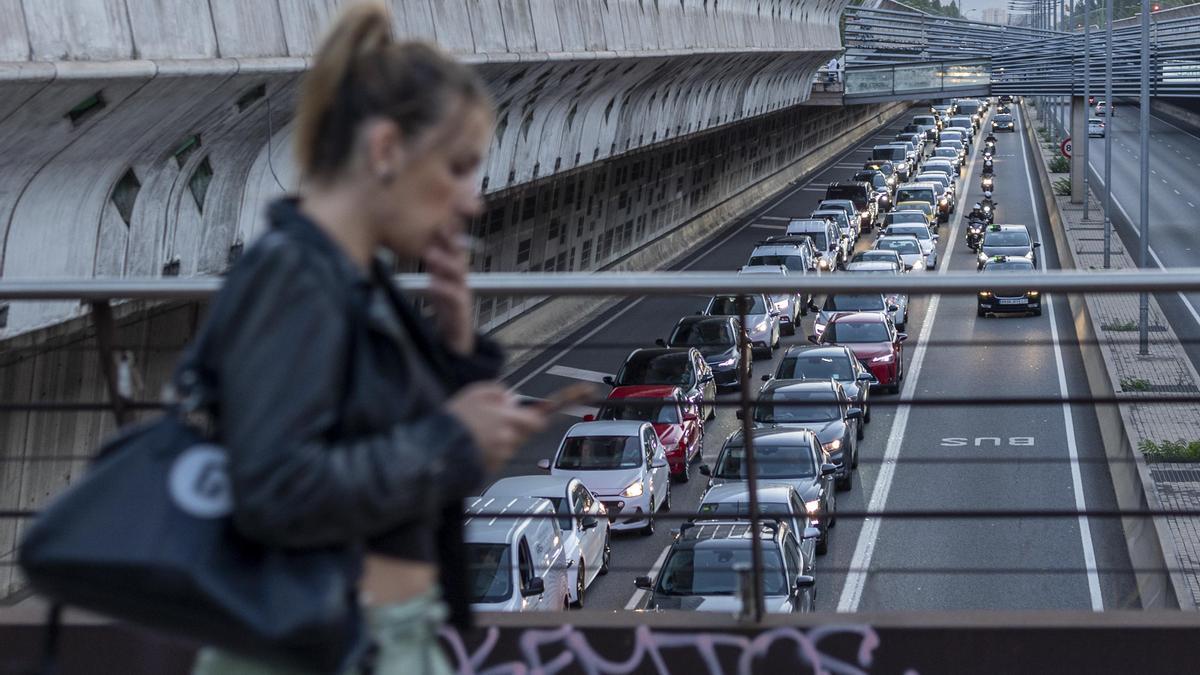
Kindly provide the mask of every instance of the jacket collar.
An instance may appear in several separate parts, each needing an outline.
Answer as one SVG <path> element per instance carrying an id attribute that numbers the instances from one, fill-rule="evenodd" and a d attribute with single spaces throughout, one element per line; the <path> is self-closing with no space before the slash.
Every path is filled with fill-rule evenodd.
<path id="1" fill-rule="evenodd" d="M 272 227 L 314 247 L 333 262 L 349 286 L 369 283 L 368 273 L 358 266 L 334 240 L 329 237 L 314 221 L 302 212 L 299 206 L 299 198 L 295 196 L 288 196 L 279 199 L 272 203 L 268 210 L 269 221 Z"/>

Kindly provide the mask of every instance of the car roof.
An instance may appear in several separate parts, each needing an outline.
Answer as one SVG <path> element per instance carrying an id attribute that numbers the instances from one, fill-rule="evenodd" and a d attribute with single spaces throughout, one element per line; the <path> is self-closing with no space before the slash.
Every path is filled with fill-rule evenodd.
<path id="1" fill-rule="evenodd" d="M 775 264 L 777 265 L 745 265 L 737 271 L 740 274 L 763 274 L 767 273 L 774 274 L 789 274 L 785 265 Z"/>
<path id="2" fill-rule="evenodd" d="M 900 185 L 897 189 L 916 188 L 925 188 L 934 189 L 934 185 L 928 182 L 914 181 L 910 181 Z"/>
<path id="3" fill-rule="evenodd" d="M 567 430 L 565 437 L 608 436 L 640 436 L 642 427 L 650 423 L 638 421 L 614 420 L 610 421 L 596 421 L 576 423 Z"/>
<path id="4" fill-rule="evenodd" d="M 849 272 L 858 271 L 888 270 L 895 271 L 895 264 L 882 261 L 871 261 L 861 260 L 851 262 L 846 264 L 845 270 Z"/>
<path id="5" fill-rule="evenodd" d="M 508 477 L 497 480 L 485 491 L 483 497 L 521 496 L 530 497 L 551 497 L 558 498 L 565 495 L 568 484 L 578 479 L 574 476 L 566 475 L 539 474 Z"/>
<path id="6" fill-rule="evenodd" d="M 843 345 L 801 345 L 797 344 L 788 348 L 784 355 L 785 359 L 787 357 L 800 355 L 831 356 L 837 355 L 849 358 L 854 358 L 849 348 Z"/>
<path id="7" fill-rule="evenodd" d="M 701 500 L 701 504 L 735 503 L 748 502 L 750 493 L 749 483 L 739 481 L 719 484 L 708 489 L 704 494 Z M 757 485 L 757 498 L 759 502 L 778 503 L 789 503 L 791 495 L 796 490 L 792 485 L 784 483 L 767 483 L 760 480 Z"/>
<path id="8" fill-rule="evenodd" d="M 1033 265 L 1032 261 L 1022 256 L 992 256 L 984 261 L 982 270 L 985 271 L 995 263 L 1000 263 L 1011 264 L 1015 263 L 1033 269 Z"/>
<path id="9" fill-rule="evenodd" d="M 724 316 L 697 315 L 683 317 L 677 322 L 676 327 L 683 325 L 691 325 L 707 321 L 728 323 L 732 317 Z"/>
<path id="10" fill-rule="evenodd" d="M 852 180 L 846 181 L 837 181 L 829 183 L 827 187 L 857 187 L 865 189 L 869 187 L 863 183 L 866 181 L 856 180 Z M 863 173 L 867 173 L 865 171 L 854 174 Z"/>
<path id="11" fill-rule="evenodd" d="M 761 428 L 751 430 L 755 444 L 770 445 L 780 445 L 798 443 L 810 438 L 814 433 L 810 429 L 794 427 L 786 428 Z M 789 382 L 793 385 L 822 385 L 831 389 L 835 386 L 841 386 L 831 380 L 792 380 L 786 381 L 777 380 L 773 382 Z M 743 431 L 739 429 L 728 437 L 725 444 L 727 446 L 743 445 Z M 824 391 L 819 387 L 813 391 Z"/>
<path id="12" fill-rule="evenodd" d="M 635 358 L 642 359 L 650 359 L 666 355 L 675 354 L 685 355 L 690 353 L 693 347 L 653 347 L 649 348 L 638 348 L 634 350 L 625 358 L 627 362 Z M 706 319 L 711 317 L 702 317 Z"/>
<path id="13" fill-rule="evenodd" d="M 703 520 L 693 523 L 685 523 L 680 529 L 680 533 L 675 542 L 674 548 L 693 548 L 697 546 L 739 548 L 749 546 L 752 540 L 752 522 L 739 520 L 722 519 Z M 764 517 L 764 522 L 760 522 L 760 534 L 759 541 L 764 544 L 777 543 L 781 534 L 787 530 L 786 522 L 767 521 Z"/>
<path id="14" fill-rule="evenodd" d="M 1029 234 L 1029 229 L 1027 225 L 1021 224 L 993 224 L 988 227 L 988 231 L 1020 231 Z"/>
<path id="15" fill-rule="evenodd" d="M 465 539 L 471 543 L 510 543 L 518 532 L 533 522 L 533 517 L 556 514 L 553 505 L 547 498 L 524 496 L 503 496 L 491 497 L 483 496 L 465 499 L 464 511 L 466 531 Z"/>
<path id="16" fill-rule="evenodd" d="M 877 244 L 881 241 L 886 240 L 907 239 L 911 239 L 919 245 L 920 244 L 919 240 L 915 235 L 909 234 L 896 234 L 892 235 L 883 235 L 877 238 L 875 243 Z M 892 251 L 897 253 L 896 251 Z"/>
<path id="17" fill-rule="evenodd" d="M 629 398 L 678 399 L 681 388 L 671 385 L 625 385 L 613 388 L 609 393 L 608 400 L 613 400 Z"/>
<path id="18" fill-rule="evenodd" d="M 877 323 L 884 322 L 885 318 L 883 312 L 853 312 L 851 313 L 843 313 L 834 315 L 831 319 L 829 323 Z"/>
<path id="19" fill-rule="evenodd" d="M 832 219 L 820 218 L 797 218 L 789 221 L 788 226 L 789 228 L 796 225 L 802 225 L 807 226 L 812 225 L 816 225 L 823 229 L 826 225 L 830 223 Z"/>

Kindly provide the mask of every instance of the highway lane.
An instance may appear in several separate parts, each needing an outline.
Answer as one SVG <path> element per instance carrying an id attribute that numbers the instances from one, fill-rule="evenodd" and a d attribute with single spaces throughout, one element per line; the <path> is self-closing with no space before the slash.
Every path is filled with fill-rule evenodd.
<path id="1" fill-rule="evenodd" d="M 578 331 L 534 364 L 513 375 L 509 380 L 523 395 L 544 396 L 577 379 L 596 379 L 615 371 L 632 348 L 652 345 L 655 338 L 664 336 L 678 318 L 700 310 L 704 297 L 633 299 Z M 848 177 L 867 155 L 869 145 L 888 139 L 907 121 L 901 119 L 819 173 L 812 181 L 782 196 L 765 209 L 738 222 L 682 265 L 693 270 L 732 270 L 743 264 L 753 244 L 765 236 L 780 233 L 786 217 L 807 214 L 821 197 L 826 182 Z M 613 538 L 613 573 L 596 581 L 587 594 L 587 605 L 594 609 L 617 609 L 637 606 L 641 596 L 633 592 L 632 577 L 649 572 L 660 559 L 670 540 L 669 527 L 661 527 L 654 536 L 625 535 Z M 854 490 L 838 495 L 841 510 L 864 510 L 879 478 L 883 457 L 893 433 L 896 410 L 891 406 L 877 407 L 860 448 L 862 459 Z M 818 559 L 818 609 L 836 609 L 843 594 L 847 569 L 853 562 L 864 524 L 845 517 L 832 532 L 830 553 Z M 941 363 L 933 377 L 920 375 L 921 392 L 945 390 L 960 395 L 978 395 L 981 383 L 961 379 L 963 365 L 971 363 L 971 354 L 948 358 L 950 346 L 930 349 L 927 369 Z M 954 487 L 941 479 L 929 480 L 930 464 L 905 464 L 896 472 L 897 500 L 923 497 L 922 506 L 943 506 L 947 489 Z M 929 434 L 948 418 L 964 418 L 956 412 L 926 410 L 900 439 L 905 452 L 918 456 L 934 453 L 939 463 L 948 463 L 966 453 L 963 449 L 926 448 Z M 865 585 L 865 606 L 901 609 L 911 606 L 908 575 L 871 575 Z M 552 454 L 563 432 L 580 418 L 564 415 L 557 418 L 553 429 L 523 450 L 506 474 L 536 473 L 535 461 Z M 1033 466 L 1023 473 L 1015 469 L 1001 470 L 1006 479 L 1016 477 L 1034 493 L 1039 485 L 1053 495 L 1072 495 L 1071 481 L 1060 481 L 1069 471 L 1065 466 Z M 919 551 L 929 548 L 924 541 L 919 547 L 903 541 L 892 543 L 897 534 L 904 540 L 905 531 L 892 532 L 893 522 L 885 522 L 879 529 L 887 543 L 886 565 L 916 568 L 926 564 Z M 953 578 L 937 577 L 947 590 L 933 597 L 944 606 L 960 606 L 953 598 L 963 596 L 962 606 L 987 607 L 994 596 L 1005 594 L 993 583 L 987 593 L 966 597 Z M 730 410 L 724 410 L 707 427 L 704 457 L 712 460 L 724 439 L 738 427 Z M 673 498 L 676 514 L 694 510 L 706 483 L 693 468 L 692 481 L 673 485 Z M 970 475 L 970 488 L 948 501 L 958 506 L 969 507 L 971 496 L 989 482 L 986 466 L 964 468 L 956 475 Z M 914 297 L 908 329 L 910 357 L 917 338 L 924 330 L 929 299 Z M 1043 412 L 1053 425 L 1058 418 L 1058 433 L 1047 430 L 1042 443 L 1012 456 L 1017 459 L 1031 453 L 1045 453 L 1065 436 L 1061 416 Z M 1096 536 L 1104 541 L 1104 551 L 1119 551 L 1109 566 L 1128 565 L 1118 531 L 1100 529 Z M 1017 526 L 1016 533 L 1003 540 L 1006 544 L 1022 542 L 1021 549 L 1035 547 L 1045 534 L 1027 526 Z M 943 227 L 940 267 L 946 263 L 947 247 L 960 249 L 952 258 L 952 264 L 967 264 L 967 252 L 960 242 L 949 242 L 948 229 Z M 1083 480 L 1089 500 L 1094 491 L 1103 492 L 1107 475 L 1085 466 Z M 1015 433 L 1030 426 L 1028 417 L 1014 423 L 989 425 L 987 433 Z M 989 340 L 1005 336 L 1001 324 L 1020 330 L 1017 323 L 1002 318 L 979 335 Z M 1082 558 L 1080 538 L 1068 539 L 1069 525 L 1058 524 L 1053 536 L 1060 541 L 1074 541 L 1075 556 Z M 1070 377 L 1082 377 L 1077 354 L 1067 355 L 1067 371 Z M 754 380 L 773 369 L 777 360 L 755 362 Z M 784 339 L 785 344 L 801 342 L 811 330 L 811 319 L 805 321 L 800 335 Z M 972 340 L 975 334 L 970 322 L 951 335 Z M 971 551 L 987 550 L 975 533 L 970 537 Z M 1046 365 L 1050 348 L 1043 347 L 1035 363 Z M 1068 552 L 1055 550 L 1036 559 L 1043 562 Z M 985 433 L 963 429 L 954 433 L 972 438 Z M 1123 589 L 1105 589 L 1109 596 L 1117 599 Z M 974 302 L 971 298 L 945 298 L 940 301 Z M 1071 606 L 1088 606 L 1071 594 Z M 1087 415 L 1078 415 L 1075 424 L 1088 423 Z M 1055 380 L 1038 380 L 1039 386 L 1049 387 Z M 1028 593 L 1029 602 L 1035 603 L 1040 593 Z M 957 559 L 975 564 L 966 552 Z M 939 542 L 938 548 L 950 552 L 956 549 Z M 942 337 L 942 326 L 932 333 L 935 340 Z M 1024 495 L 1026 488 L 1017 488 L 1009 494 Z M 909 362 L 910 379 L 919 372 Z M 1100 497 L 1099 504 L 1111 503 L 1111 488 L 1106 501 Z M 993 352 L 1009 349 L 990 344 Z M 921 445 L 919 453 L 909 447 L 913 443 Z M 994 390 L 995 382 L 986 382 L 985 387 Z M 893 559 L 892 548 L 901 559 Z"/>
<path id="2" fill-rule="evenodd" d="M 1167 269 L 1200 265 L 1200 241 L 1195 234 L 1195 224 L 1200 202 L 1200 135 L 1151 115 L 1149 203 L 1150 255 L 1149 266 Z M 1107 132 L 1113 134 L 1113 161 L 1112 174 L 1114 207 L 1112 217 L 1116 233 L 1136 263 L 1140 255 L 1140 170 L 1138 158 L 1140 151 L 1140 128 L 1139 111 L 1135 106 L 1117 105 L 1117 116 L 1107 121 Z M 1181 340 L 1193 364 L 1200 369 L 1200 293 L 1156 294 L 1157 300 Z M 1103 204 L 1104 138 L 1090 139 L 1089 159 L 1092 187 Z M 1092 218 L 1102 218 L 1102 212 Z"/>
<path id="3" fill-rule="evenodd" d="M 841 610 L 890 610 L 1106 608 L 1134 606 L 1132 577 L 1126 572 L 1088 573 L 1085 568 L 1128 570 L 1129 564 L 1120 525 L 1115 521 L 1064 519 L 884 520 L 880 523 L 863 589 L 844 592 Z M 1060 510 L 1080 507 L 1115 508 L 1094 413 L 1085 406 L 983 406 L 911 409 L 886 509 L 968 511 L 981 509 Z M 932 325 L 936 356 L 927 359 L 912 392 L 913 397 L 964 398 L 989 393 L 998 397 L 1062 395 L 1087 389 L 1064 297 L 1040 317 L 977 318 L 973 297 L 941 296 Z M 1027 224 L 1043 244 L 1043 260 L 1056 267 L 1052 240 L 1045 234 L 1047 219 L 1029 177 L 1028 151 L 1019 132 L 998 135 L 995 197 L 999 204 L 997 222 Z M 950 243 L 947 258 L 951 271 L 970 271 L 977 264 L 960 237 Z M 976 176 L 972 176 L 967 204 L 981 197 Z M 1085 460 L 1075 476 L 1069 459 L 1074 454 Z"/>

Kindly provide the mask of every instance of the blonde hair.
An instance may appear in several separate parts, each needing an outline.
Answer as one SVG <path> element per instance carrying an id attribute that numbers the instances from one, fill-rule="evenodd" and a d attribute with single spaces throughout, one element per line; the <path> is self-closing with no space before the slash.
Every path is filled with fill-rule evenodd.
<path id="1" fill-rule="evenodd" d="M 463 102 L 492 106 L 486 87 L 472 70 L 433 46 L 422 42 L 395 42 L 388 10 L 378 2 L 356 3 L 345 10 L 324 39 L 302 84 L 297 109 L 295 148 L 299 165 L 306 176 L 328 178 L 342 170 L 351 156 L 358 128 L 365 119 L 384 116 L 396 122 L 403 133 L 411 139 L 444 121 Z"/>

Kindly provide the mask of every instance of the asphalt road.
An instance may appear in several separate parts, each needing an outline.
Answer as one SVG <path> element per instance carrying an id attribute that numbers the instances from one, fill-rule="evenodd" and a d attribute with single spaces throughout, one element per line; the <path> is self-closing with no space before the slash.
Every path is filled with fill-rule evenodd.
<path id="1" fill-rule="evenodd" d="M 926 520 L 862 519 L 841 518 L 832 532 L 829 553 L 817 559 L 817 608 L 826 611 L 1039 607 L 1108 608 L 1138 606 L 1119 523 L 1088 521 L 1090 544 L 1082 537 L 1079 519 Z M 1060 405 L 1033 410 L 989 406 L 937 408 L 878 405 L 860 447 L 860 466 L 853 490 L 838 495 L 838 510 L 927 509 L 1075 509 L 1080 489 L 1090 508 L 1116 508 L 1107 472 L 1102 457 L 1094 414 L 1078 405 L 1068 413 Z M 1053 340 L 1050 311 L 1040 318 L 975 318 L 973 297 L 913 297 L 907 329 L 905 389 L 899 397 L 872 393 L 875 402 L 914 397 L 1058 396 L 1063 384 L 1072 392 L 1085 392 L 1084 374 L 1065 307 L 1056 311 L 1059 346 Z M 677 319 L 702 309 L 705 297 L 654 298 L 630 299 L 583 328 L 508 379 L 521 394 L 542 397 L 578 379 L 596 380 L 617 370 L 629 351 L 665 336 Z M 737 222 L 680 266 L 692 270 L 734 270 L 744 263 L 753 245 L 765 236 L 781 233 L 787 218 L 809 214 L 829 181 L 848 178 L 867 157 L 870 145 L 890 139 L 908 120 L 902 118 L 800 185 Z M 585 602 L 590 609 L 636 609 L 644 598 L 632 586 L 634 576 L 651 572 L 670 543 L 670 527 L 660 527 L 654 536 L 614 535 L 612 572 L 589 587 Z M 996 177 L 1001 222 L 1047 223 L 1042 205 L 1032 198 L 1020 133 L 1001 136 Z M 557 417 L 554 427 L 523 449 L 505 475 L 536 473 L 536 460 L 552 455 L 563 433 L 585 410 Z M 958 227 L 942 226 L 938 269 L 973 269 L 974 261 Z M 704 459 L 713 460 L 723 441 L 739 425 L 728 408 L 707 425 Z M 674 513 L 694 512 L 706 483 L 693 466 L 691 482 L 673 484 Z M 957 216 L 979 197 L 977 172 L 970 177 L 971 190 Z M 778 359 L 755 361 L 753 379 L 773 370 Z M 783 339 L 783 345 L 801 342 L 812 331 L 810 316 L 797 336 Z M 1093 552 L 1101 573 L 1085 573 L 1085 549 Z M 1084 460 L 1073 476 L 1070 447 Z"/>
<path id="2" fill-rule="evenodd" d="M 1200 267 L 1200 242 L 1195 235 L 1195 224 L 1200 200 L 1200 138 L 1196 132 L 1182 128 L 1152 115 L 1150 129 L 1149 220 L 1149 268 Z M 1107 130 L 1112 136 L 1113 224 L 1120 239 L 1136 263 L 1140 255 L 1140 112 L 1136 107 L 1117 105 L 1117 116 L 1108 120 Z M 1193 364 L 1200 367 L 1200 293 L 1156 294 L 1157 300 L 1180 338 Z M 1104 149 L 1105 139 L 1094 138 L 1090 140 L 1089 160 L 1092 186 L 1103 203 Z"/>

